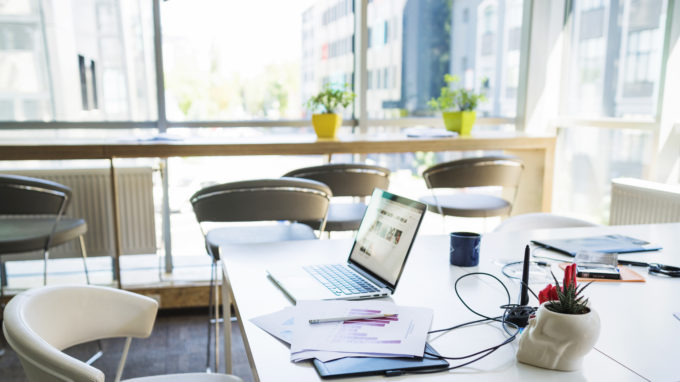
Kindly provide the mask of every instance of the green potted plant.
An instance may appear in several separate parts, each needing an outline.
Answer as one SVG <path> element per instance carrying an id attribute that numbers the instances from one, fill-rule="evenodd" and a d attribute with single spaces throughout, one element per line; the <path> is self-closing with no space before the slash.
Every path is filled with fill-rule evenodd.
<path id="1" fill-rule="evenodd" d="M 469 90 L 462 87 L 456 89 L 452 89 L 452 85 L 458 83 L 460 79 L 455 75 L 445 74 L 444 79 L 446 86 L 442 87 L 438 98 L 431 98 L 427 105 L 434 110 L 441 111 L 446 129 L 450 131 L 456 132 L 464 136 L 469 135 L 476 118 L 476 114 L 475 110 L 479 102 L 485 101 L 487 97 L 482 93 L 477 93 L 473 90 Z"/>
<path id="2" fill-rule="evenodd" d="M 338 129 L 342 122 L 342 116 L 336 112 L 339 109 L 349 106 L 356 96 L 349 88 L 350 87 L 346 84 L 341 88 L 334 87 L 330 84 L 326 84 L 317 94 L 309 98 L 306 104 L 307 108 L 314 113 L 312 117 L 312 123 L 316 133 L 319 138 L 334 138 Z"/>

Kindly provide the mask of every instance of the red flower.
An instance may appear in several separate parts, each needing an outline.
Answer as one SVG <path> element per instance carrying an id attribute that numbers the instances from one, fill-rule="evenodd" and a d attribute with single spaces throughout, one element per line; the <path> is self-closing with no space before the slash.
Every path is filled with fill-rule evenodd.
<path id="1" fill-rule="evenodd" d="M 538 293 L 539 303 L 541 304 L 547 301 L 556 300 L 558 300 L 557 289 L 554 285 L 550 284 L 549 285 Z"/>
<path id="2" fill-rule="evenodd" d="M 575 290 L 577 286 L 576 277 L 576 264 L 571 264 L 565 268 L 564 277 L 562 287 L 561 289 L 564 293 L 571 285 Z M 540 305 L 541 304 L 547 301 L 555 300 L 559 300 L 557 289 L 556 285 L 548 284 L 538 295 Z"/>
<path id="3" fill-rule="evenodd" d="M 562 290 L 565 291 L 571 284 L 575 288 L 577 287 L 576 278 L 576 265 L 577 264 L 573 263 L 572 264 L 566 267 L 565 270 L 563 282 L 563 286 Z"/>

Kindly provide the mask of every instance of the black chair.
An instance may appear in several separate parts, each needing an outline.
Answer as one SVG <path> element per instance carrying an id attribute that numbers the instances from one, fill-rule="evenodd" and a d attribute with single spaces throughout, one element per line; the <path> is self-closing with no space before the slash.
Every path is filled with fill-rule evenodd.
<path id="1" fill-rule="evenodd" d="M 86 252 L 83 236 L 87 230 L 86 222 L 82 219 L 63 216 L 70 201 L 71 190 L 64 185 L 46 180 L 21 176 L 0 174 L 0 305 L 4 298 L 4 288 L 7 284 L 7 275 L 4 261 L 1 259 L 3 255 L 18 254 L 42 251 L 44 260 L 43 277 L 43 284 L 47 284 L 47 268 L 50 249 L 75 239 L 79 239 L 86 280 L 89 285 L 89 277 L 86 260 Z M 101 356 L 100 351 L 87 362 L 92 362 Z M 0 356 L 5 350 L 0 349 Z M 0 306 L 1 311 L 5 306 Z"/>
<path id="2" fill-rule="evenodd" d="M 433 190 L 433 195 L 420 198 L 421 201 L 427 204 L 430 211 L 438 213 L 444 216 L 471 217 L 488 217 L 510 215 L 524 165 L 517 157 L 503 155 L 460 159 L 435 165 L 425 170 L 423 175 L 427 188 Z M 434 193 L 434 189 L 455 189 L 488 186 L 499 186 L 513 188 L 512 198 L 508 200 L 498 196 L 476 192 L 472 193 Z"/>
<path id="3" fill-rule="evenodd" d="M 332 193 L 326 185 L 312 180 L 291 178 L 279 178 L 242 181 L 211 186 L 198 191 L 190 199 L 195 214 L 205 238 L 207 252 L 212 258 L 210 289 L 209 314 L 212 319 L 214 308 L 215 331 L 215 365 L 218 370 L 218 352 L 219 298 L 215 286 L 217 278 L 217 263 L 220 258 L 220 245 L 236 243 L 254 243 L 313 239 L 317 238 L 312 228 L 297 221 L 316 220 L 321 221 L 320 229 L 323 233 L 329 203 Z M 220 227 L 207 230 L 203 228 L 206 223 L 262 222 L 273 222 L 266 225 L 243 225 Z M 206 367 L 210 370 L 210 348 L 211 326 L 209 321 L 208 330 L 207 361 Z M 229 318 L 229 312 L 225 311 L 224 316 Z"/>
<path id="4" fill-rule="evenodd" d="M 389 178 L 390 170 L 384 167 L 361 164 L 327 164 L 325 165 L 296 169 L 283 176 L 309 179 L 321 182 L 329 186 L 332 191 L 334 197 L 359 197 L 363 198 L 372 195 L 374 188 L 387 189 L 389 185 Z M 334 231 L 349 231 L 358 230 L 359 226 L 367 207 L 364 202 L 346 203 L 332 201 L 329 207 L 325 230 L 329 232 Z M 314 228 L 318 230 L 320 222 L 306 222 Z"/>
<path id="5" fill-rule="evenodd" d="M 83 237 L 87 230 L 86 222 L 82 219 L 63 216 L 70 201 L 71 190 L 67 187 L 58 183 L 40 179 L 13 175 L 0 175 L 0 243 L 0 256 L 5 255 L 36 251 L 42 251 L 44 260 L 43 283 L 47 283 L 47 264 L 50 249 L 74 239 L 79 239 L 86 279 L 89 285 L 89 275 L 86 262 L 86 252 Z M 6 275 L 3 263 L 2 270 L 2 286 L 6 285 Z"/>

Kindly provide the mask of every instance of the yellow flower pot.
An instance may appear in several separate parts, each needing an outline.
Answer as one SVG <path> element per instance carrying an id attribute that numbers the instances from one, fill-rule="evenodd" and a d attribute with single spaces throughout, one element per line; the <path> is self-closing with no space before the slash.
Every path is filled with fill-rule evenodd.
<path id="1" fill-rule="evenodd" d="M 316 133 L 319 138 L 335 138 L 337 130 L 341 126 L 342 120 L 341 115 L 337 114 L 313 114 L 312 118 L 312 122 L 314 129 Z"/>
<path id="2" fill-rule="evenodd" d="M 445 126 L 447 130 L 458 133 L 462 136 L 469 136 L 472 128 L 474 124 L 476 117 L 476 111 L 458 111 L 456 112 L 443 112 L 442 114 Z"/>

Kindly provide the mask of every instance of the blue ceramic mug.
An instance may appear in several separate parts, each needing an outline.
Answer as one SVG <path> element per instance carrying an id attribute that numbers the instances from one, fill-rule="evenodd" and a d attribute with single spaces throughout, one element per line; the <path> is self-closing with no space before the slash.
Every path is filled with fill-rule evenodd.
<path id="1" fill-rule="evenodd" d="M 480 249 L 481 235 L 477 233 L 465 232 L 454 232 L 450 234 L 450 264 L 453 265 L 466 267 L 475 266 L 479 264 L 479 253 Z"/>

